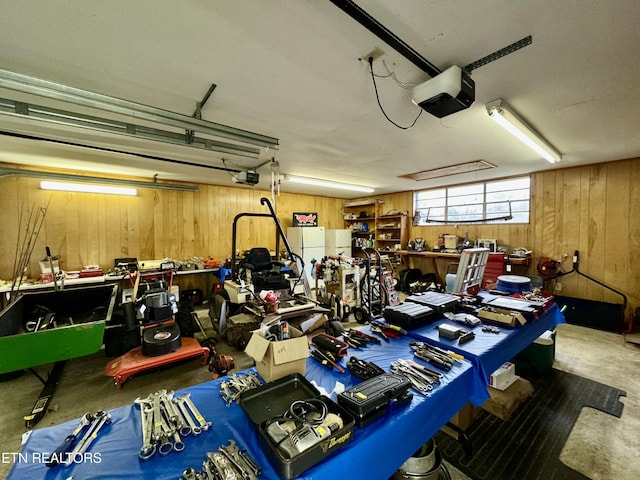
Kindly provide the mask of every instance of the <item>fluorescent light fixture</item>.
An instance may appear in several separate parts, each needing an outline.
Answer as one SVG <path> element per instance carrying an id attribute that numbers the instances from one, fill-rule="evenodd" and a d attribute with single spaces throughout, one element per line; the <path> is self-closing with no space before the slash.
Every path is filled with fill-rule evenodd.
<path id="1" fill-rule="evenodd" d="M 47 181 L 40 181 L 40 189 L 72 192 L 93 193 L 113 194 L 135 196 L 137 195 L 137 189 L 128 187 L 121 187 L 102 185 L 98 185 L 74 183 Z"/>
<path id="2" fill-rule="evenodd" d="M 560 161 L 562 157 L 560 153 L 526 123 L 502 100 L 498 99 L 486 104 L 486 108 L 489 115 L 495 122 L 517 138 L 552 164 Z"/>
<path id="3" fill-rule="evenodd" d="M 285 180 L 294 183 L 310 185 L 336 189 L 368 193 L 373 193 L 374 189 L 369 187 L 340 183 L 336 182 L 289 175 L 285 175 Z"/>
<path id="4" fill-rule="evenodd" d="M 409 174 L 399 175 L 398 178 L 405 178 L 420 181 L 465 173 L 474 172 L 485 169 L 495 168 L 496 166 L 484 160 L 477 160 L 475 161 L 441 167 Z"/>

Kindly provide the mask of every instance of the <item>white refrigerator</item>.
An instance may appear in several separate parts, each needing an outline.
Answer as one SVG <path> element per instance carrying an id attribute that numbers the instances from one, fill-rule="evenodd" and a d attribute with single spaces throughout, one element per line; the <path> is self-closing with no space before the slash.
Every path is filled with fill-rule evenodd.
<path id="1" fill-rule="evenodd" d="M 325 255 L 325 227 L 288 227 L 287 232 L 287 238 L 293 252 L 301 256 L 304 263 L 304 269 L 311 288 L 315 288 L 315 282 L 312 271 L 313 265 L 312 260 L 316 259 L 319 263 Z"/>
<path id="2" fill-rule="evenodd" d="M 325 232 L 325 255 L 340 255 L 346 257 L 351 257 L 352 253 L 352 240 L 351 231 L 348 229 L 327 229 Z"/>

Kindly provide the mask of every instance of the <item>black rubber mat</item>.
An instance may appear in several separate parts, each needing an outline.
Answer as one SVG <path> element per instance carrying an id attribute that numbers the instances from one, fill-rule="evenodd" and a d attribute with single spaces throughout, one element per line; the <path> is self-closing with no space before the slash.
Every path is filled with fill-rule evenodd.
<path id="1" fill-rule="evenodd" d="M 563 464 L 558 457 L 582 408 L 591 407 L 617 417 L 621 416 L 624 404 L 619 401 L 619 396 L 627 396 L 624 391 L 574 375 L 553 369 L 547 375 L 529 378 L 534 387 L 534 394 L 519 406 L 506 422 L 483 410 L 467 430 L 473 446 L 473 458 L 466 457 L 461 443 L 441 432 L 435 436 L 436 443 L 444 459 L 474 480 L 539 480 L 583 480 L 588 478 Z"/>

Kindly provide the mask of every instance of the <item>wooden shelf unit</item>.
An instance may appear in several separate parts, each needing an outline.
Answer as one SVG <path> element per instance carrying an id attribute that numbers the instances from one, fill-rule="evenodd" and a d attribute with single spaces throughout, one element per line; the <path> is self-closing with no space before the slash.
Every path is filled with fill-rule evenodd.
<path id="1" fill-rule="evenodd" d="M 380 215 L 380 209 L 384 202 L 378 199 L 348 202 L 344 204 L 343 209 L 345 228 L 351 229 L 352 243 L 352 251 L 354 256 L 361 256 L 361 248 L 366 247 L 372 247 L 383 253 L 394 253 L 399 249 L 406 248 L 408 241 L 408 217 L 404 215 Z"/>

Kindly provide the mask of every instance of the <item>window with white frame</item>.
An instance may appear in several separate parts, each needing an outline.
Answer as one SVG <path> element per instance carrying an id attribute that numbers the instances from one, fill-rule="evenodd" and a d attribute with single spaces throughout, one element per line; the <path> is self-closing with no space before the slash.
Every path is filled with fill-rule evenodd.
<path id="1" fill-rule="evenodd" d="M 454 224 L 459 223 L 487 223 L 497 221 L 508 223 L 528 223 L 530 208 L 530 176 L 441 188 L 414 191 L 414 225 L 426 225 L 440 223 Z"/>

